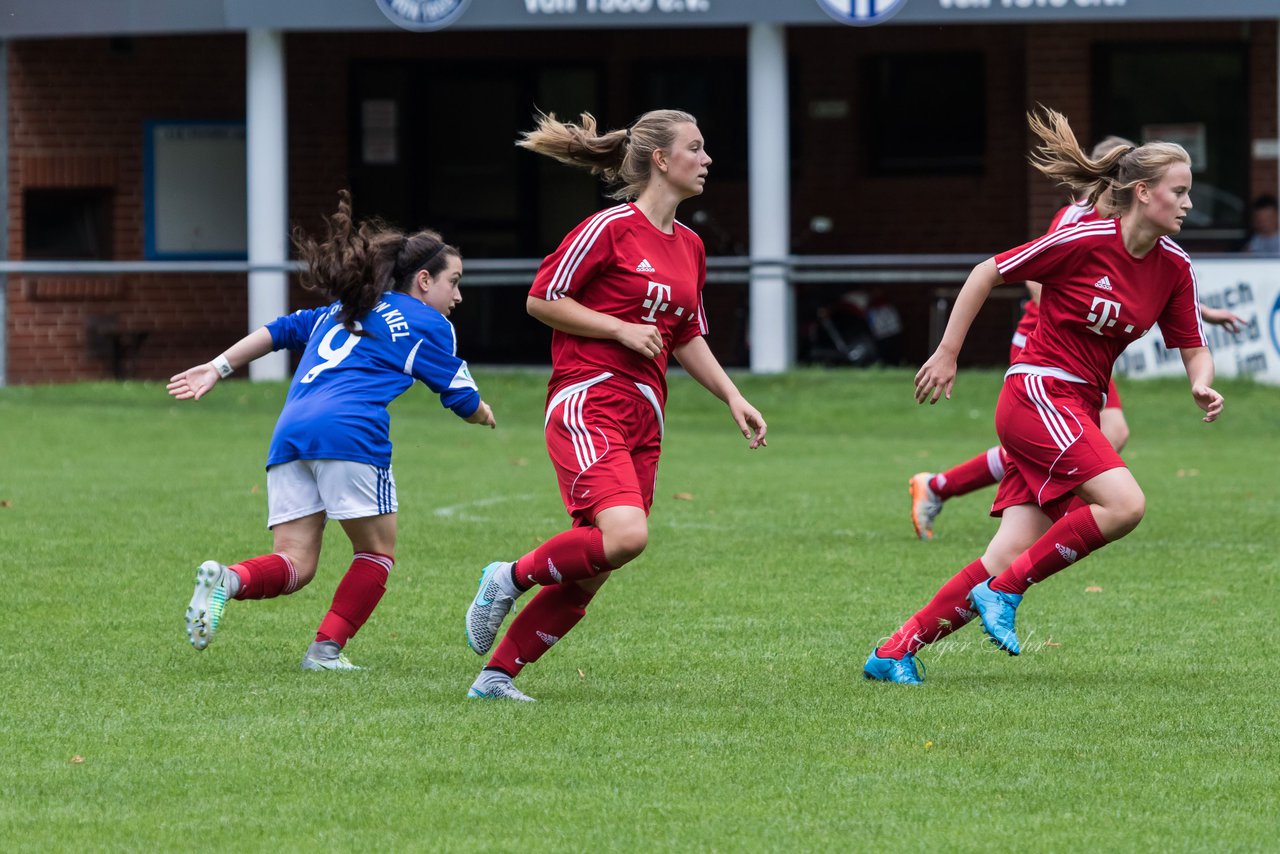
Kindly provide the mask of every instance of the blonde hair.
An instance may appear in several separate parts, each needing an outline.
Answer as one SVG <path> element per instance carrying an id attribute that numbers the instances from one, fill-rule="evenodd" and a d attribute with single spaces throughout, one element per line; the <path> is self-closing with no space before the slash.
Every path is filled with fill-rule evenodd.
<path id="1" fill-rule="evenodd" d="M 516 145 L 572 166 L 587 169 L 613 188 L 608 194 L 612 199 L 629 200 L 636 198 L 649 182 L 652 169 L 652 153 L 657 150 L 670 150 L 675 141 L 678 125 L 686 123 L 696 125 L 696 118 L 686 112 L 675 110 L 654 110 L 644 114 L 629 128 L 597 133 L 598 122 L 590 112 L 582 112 L 579 124 L 557 120 L 554 113 L 538 114 L 536 129 L 522 133 Z"/>
<path id="2" fill-rule="evenodd" d="M 1155 141 L 1136 146 L 1118 137 L 1109 138 L 1095 147 L 1091 155 L 1085 155 L 1064 115 L 1041 105 L 1040 112 L 1028 112 L 1028 125 L 1042 141 L 1028 159 L 1042 173 L 1059 184 L 1069 188 L 1074 197 L 1097 207 L 1102 216 L 1119 216 L 1133 205 L 1135 187 L 1140 183 L 1155 184 L 1172 164 L 1180 162 L 1191 165 L 1190 157 L 1182 146 L 1172 143 Z M 1111 140 L 1117 141 L 1111 147 L 1103 147 Z"/>

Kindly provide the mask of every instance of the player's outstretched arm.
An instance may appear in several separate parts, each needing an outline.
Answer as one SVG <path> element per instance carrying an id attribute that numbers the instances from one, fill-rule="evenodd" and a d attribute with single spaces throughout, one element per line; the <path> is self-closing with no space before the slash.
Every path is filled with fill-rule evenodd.
<path id="1" fill-rule="evenodd" d="M 168 394 L 180 400 L 198 400 L 211 390 L 222 377 L 229 376 L 235 370 L 272 351 L 274 346 L 271 334 L 265 327 L 261 327 L 243 338 L 212 361 L 194 366 L 172 377 L 167 386 Z"/>
<path id="2" fill-rule="evenodd" d="M 1228 333 L 1237 334 L 1246 323 L 1242 318 L 1226 309 L 1217 309 L 1200 302 L 1199 309 L 1203 321 L 1210 324 L 1222 326 Z"/>
<path id="3" fill-rule="evenodd" d="M 934 353 L 921 368 L 915 378 L 915 397 L 918 403 L 928 402 L 933 405 L 943 396 L 950 399 L 956 373 L 956 360 L 972 322 L 993 288 L 1004 281 L 997 268 L 994 259 L 987 259 L 973 269 L 957 297 L 941 341 Z"/>
<path id="4" fill-rule="evenodd" d="M 728 405 L 731 415 L 745 438 L 749 439 L 749 450 L 767 446 L 766 436 L 768 427 L 763 417 L 742 395 L 711 351 L 704 338 L 698 336 L 672 350 L 681 365 L 693 378 Z"/>
<path id="5" fill-rule="evenodd" d="M 1214 366 L 1212 354 L 1206 346 L 1205 347 L 1182 348 L 1180 352 L 1191 387 L 1191 391 L 1196 404 L 1206 413 L 1202 420 L 1207 423 L 1216 420 L 1223 410 L 1224 402 L 1223 396 L 1211 387 L 1214 377 Z"/>

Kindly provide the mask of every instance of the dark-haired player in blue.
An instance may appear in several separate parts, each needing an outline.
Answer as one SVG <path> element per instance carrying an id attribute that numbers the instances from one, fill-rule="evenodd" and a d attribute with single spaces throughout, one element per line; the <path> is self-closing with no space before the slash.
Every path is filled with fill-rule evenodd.
<path id="1" fill-rule="evenodd" d="M 268 353 L 283 348 L 303 351 L 270 445 L 267 462 L 269 526 L 273 534 L 273 552 L 228 566 L 208 560 L 197 569 L 195 589 L 186 613 L 187 635 L 197 651 L 210 645 L 229 599 L 265 599 L 298 591 L 315 577 L 327 517 L 339 521 L 351 542 L 355 555 L 301 664 L 307 670 L 356 670 L 341 650 L 367 620 L 381 598 L 395 557 L 397 497 L 392 472 L 388 404 L 419 380 L 440 396 L 443 405 L 470 423 L 495 427 L 494 417 L 457 351 L 454 330 L 447 317 L 460 300 L 461 255 L 432 230 L 406 234 L 367 221 L 353 226 L 349 195 L 344 192 L 320 242 L 295 229 L 292 239 L 307 268 L 302 283 L 336 301 L 329 305 L 285 315 L 246 336 L 213 360 L 172 377 L 167 392 L 179 400 L 197 400 L 235 370 Z"/>

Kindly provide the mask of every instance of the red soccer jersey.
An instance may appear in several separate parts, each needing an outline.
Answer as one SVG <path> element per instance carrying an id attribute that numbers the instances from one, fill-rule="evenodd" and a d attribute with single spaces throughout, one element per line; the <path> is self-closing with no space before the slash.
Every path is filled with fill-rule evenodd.
<path id="1" fill-rule="evenodd" d="M 703 241 L 690 229 L 676 221 L 673 235 L 658 230 L 634 204 L 627 203 L 600 211 L 575 227 L 540 266 L 529 295 L 551 301 L 568 295 L 586 307 L 631 323 L 653 324 L 661 331 L 664 350 L 652 360 L 612 340 L 583 337 L 553 330 L 551 389 L 597 376 L 604 371 L 652 387 L 664 407 L 666 396 L 665 374 L 671 350 L 708 331 L 702 304 L 706 265 Z"/>
<path id="2" fill-rule="evenodd" d="M 1198 305 L 1195 278 L 1188 255 L 1172 240 L 1163 236 L 1143 259 L 1134 258 L 1124 246 L 1118 219 L 1102 219 L 1049 233 L 1034 241 L 994 256 L 999 273 L 1007 279 L 1029 279 L 1042 283 L 1041 319 L 1015 364 L 1057 368 L 1082 379 L 1105 393 L 1114 363 L 1127 346 L 1159 323 L 1166 346 L 1171 349 L 1206 346 Z"/>
<path id="3" fill-rule="evenodd" d="M 1096 221 L 1100 216 L 1093 205 L 1073 203 L 1063 207 L 1055 214 L 1047 233 L 1085 222 Z M 1024 307 L 1024 312 L 1015 330 L 1014 343 L 1018 346 L 1025 346 L 1025 339 L 1036 326 L 1039 318 L 1039 306 L 1034 300 L 1027 300 Z"/>

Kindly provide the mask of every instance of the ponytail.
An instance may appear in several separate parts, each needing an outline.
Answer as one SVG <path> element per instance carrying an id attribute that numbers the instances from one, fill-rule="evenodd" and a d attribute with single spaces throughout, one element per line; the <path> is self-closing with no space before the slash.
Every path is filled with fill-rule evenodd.
<path id="1" fill-rule="evenodd" d="M 1043 115 L 1036 111 L 1028 112 L 1028 125 L 1042 141 L 1028 158 L 1033 166 L 1056 183 L 1068 187 L 1075 198 L 1097 206 L 1101 215 L 1113 217 L 1126 213 L 1133 204 L 1133 190 L 1140 183 L 1155 184 L 1173 162 L 1191 163 L 1186 150 L 1174 143 L 1150 142 L 1138 147 L 1117 137 L 1109 148 L 1105 139 L 1090 155 L 1086 155 L 1077 140 L 1065 116 L 1049 108 L 1040 107 Z"/>
<path id="2" fill-rule="evenodd" d="M 538 114 L 536 129 L 522 133 L 517 146 L 551 157 L 561 163 L 585 169 L 598 176 L 612 189 L 608 195 L 613 199 L 626 200 L 637 198 L 649 181 L 652 168 L 652 155 L 655 150 L 669 150 L 674 143 L 678 125 L 683 123 L 696 124 L 696 119 L 690 114 L 675 110 L 656 110 L 643 114 L 630 128 L 597 133 L 597 119 L 589 112 L 582 112 L 578 124 L 558 120 L 554 113 Z"/>
<path id="3" fill-rule="evenodd" d="M 326 218 L 324 238 L 317 241 L 297 226 L 291 231 L 292 242 L 305 267 L 300 280 L 304 288 L 324 294 L 328 299 L 342 302 L 340 320 L 348 331 L 358 334 L 353 322 L 370 312 L 388 290 L 409 291 L 418 272 L 425 270 L 433 277 L 443 270 L 450 255 L 461 256 L 457 249 L 445 243 L 439 233 L 428 229 L 408 235 L 377 220 L 353 221 L 350 192 L 344 189 L 339 192 L 338 212 Z"/>

